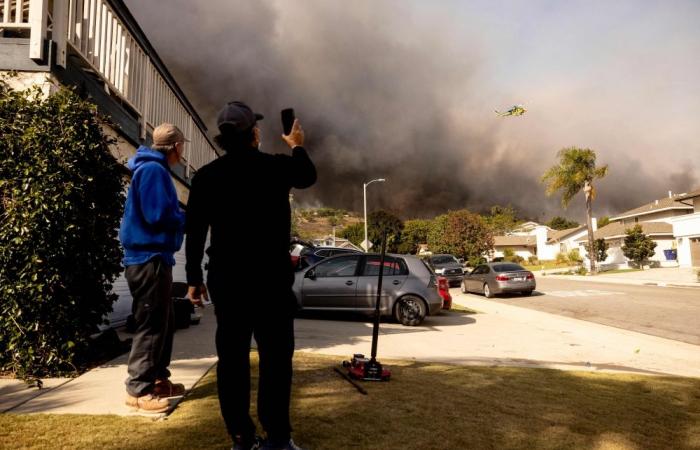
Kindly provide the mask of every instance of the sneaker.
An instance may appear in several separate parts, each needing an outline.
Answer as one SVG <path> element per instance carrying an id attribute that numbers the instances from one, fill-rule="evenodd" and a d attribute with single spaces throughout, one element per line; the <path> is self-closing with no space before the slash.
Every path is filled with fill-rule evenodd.
<path id="1" fill-rule="evenodd" d="M 155 384 L 152 392 L 155 396 L 164 398 L 182 396 L 185 394 L 185 388 L 183 384 L 179 383 L 173 383 L 167 379 L 162 380 L 157 380 Z"/>
<path id="2" fill-rule="evenodd" d="M 165 399 L 149 394 L 137 397 L 127 394 L 126 405 L 144 412 L 153 413 L 159 413 L 166 412 L 169 407 L 169 402 Z"/>
<path id="3" fill-rule="evenodd" d="M 252 442 L 244 442 L 244 440 L 237 436 L 234 439 L 232 450 L 259 450 L 261 447 L 262 440 L 259 436 L 255 436 Z"/>
<path id="4" fill-rule="evenodd" d="M 295 444 L 292 439 L 288 439 L 290 440 L 286 444 L 278 445 L 274 445 L 267 439 L 264 444 L 261 448 L 261 450 L 305 450 Z"/>

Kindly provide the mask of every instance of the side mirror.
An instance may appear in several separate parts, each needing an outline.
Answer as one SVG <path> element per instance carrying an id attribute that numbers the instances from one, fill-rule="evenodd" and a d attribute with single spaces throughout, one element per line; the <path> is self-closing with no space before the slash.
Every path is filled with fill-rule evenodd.
<path id="1" fill-rule="evenodd" d="M 306 278 L 308 278 L 312 280 L 315 280 L 316 278 L 315 270 L 313 268 L 306 272 L 305 277 Z"/>

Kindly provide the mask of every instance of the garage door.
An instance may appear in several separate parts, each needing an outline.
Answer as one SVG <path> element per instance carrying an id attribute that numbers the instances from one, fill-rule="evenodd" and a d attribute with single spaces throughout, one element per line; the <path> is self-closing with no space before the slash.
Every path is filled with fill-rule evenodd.
<path id="1" fill-rule="evenodd" d="M 700 267 L 700 238 L 690 238 L 691 261 L 691 265 L 694 267 Z"/>

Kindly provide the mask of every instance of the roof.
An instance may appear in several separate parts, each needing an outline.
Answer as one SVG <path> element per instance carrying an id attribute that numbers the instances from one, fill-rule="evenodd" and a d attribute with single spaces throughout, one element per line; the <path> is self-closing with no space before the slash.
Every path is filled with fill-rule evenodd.
<path id="1" fill-rule="evenodd" d="M 698 197 L 700 197 L 700 189 L 688 193 L 680 194 L 677 199 L 679 201 L 691 199 Z"/>
<path id="2" fill-rule="evenodd" d="M 494 236 L 494 247 L 503 246 L 536 246 L 536 236 L 522 236 L 511 235 L 507 236 Z"/>
<path id="3" fill-rule="evenodd" d="M 560 241 L 569 236 L 577 233 L 586 229 L 587 227 L 586 225 L 583 225 L 576 227 L 562 230 L 558 230 L 548 233 L 548 239 L 547 243 L 549 244 Z"/>
<path id="4" fill-rule="evenodd" d="M 682 209 L 683 210 L 693 210 L 692 206 L 680 202 L 682 196 L 674 196 L 672 197 L 668 197 L 654 201 L 634 209 L 622 213 L 609 219 L 614 221 L 626 218 L 645 215 L 666 210 Z"/>
<path id="5" fill-rule="evenodd" d="M 673 236 L 673 228 L 672 224 L 665 222 L 639 222 L 638 224 L 630 225 L 624 225 L 618 222 L 614 222 L 607 225 L 594 233 L 594 239 L 607 239 L 618 238 L 626 236 L 626 230 L 632 228 L 636 225 L 641 225 L 644 234 L 650 236 Z M 576 242 L 585 242 L 587 239 L 586 235 L 576 240 Z"/>

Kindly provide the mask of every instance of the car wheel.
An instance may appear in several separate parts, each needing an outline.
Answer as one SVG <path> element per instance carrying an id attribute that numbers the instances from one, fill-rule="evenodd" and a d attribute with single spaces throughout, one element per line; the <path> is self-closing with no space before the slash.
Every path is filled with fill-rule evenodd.
<path id="1" fill-rule="evenodd" d="M 466 294 L 467 292 L 468 294 L 467 286 L 466 288 L 466 283 L 463 281 L 462 280 L 461 287 L 461 292 Z"/>
<path id="2" fill-rule="evenodd" d="M 522 292 L 522 295 L 527 296 L 531 296 L 533 292 L 533 290 L 527 290 Z"/>
<path id="3" fill-rule="evenodd" d="M 415 326 L 420 324 L 424 319 L 426 315 L 426 306 L 422 299 L 418 297 L 410 295 L 407 295 L 398 300 L 395 306 L 394 311 L 395 319 L 402 324 L 406 326 Z"/>
<path id="4" fill-rule="evenodd" d="M 484 283 L 483 289 L 485 297 L 488 298 L 493 298 L 494 296 L 493 292 L 491 291 L 489 286 L 488 283 Z"/>

